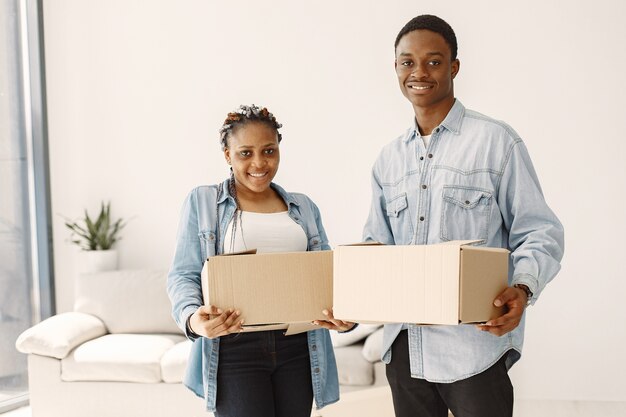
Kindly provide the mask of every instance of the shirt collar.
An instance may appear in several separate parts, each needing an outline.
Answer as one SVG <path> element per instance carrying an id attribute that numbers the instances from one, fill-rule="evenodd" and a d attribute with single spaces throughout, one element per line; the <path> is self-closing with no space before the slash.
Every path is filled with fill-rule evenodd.
<path id="1" fill-rule="evenodd" d="M 461 126 L 465 111 L 465 108 L 457 98 L 452 107 L 444 119 L 439 125 L 455 134 L 459 134 L 460 132 Z M 408 131 L 404 140 L 404 142 L 408 142 L 414 138 L 421 137 L 415 117 L 413 117 L 411 127 Z"/>
<path id="2" fill-rule="evenodd" d="M 289 207 L 291 205 L 299 206 L 298 201 L 290 194 L 286 192 L 283 188 L 276 184 L 272 182 L 270 186 L 276 191 Z M 223 203 L 226 199 L 231 198 L 234 202 L 234 197 L 230 195 L 229 183 L 229 179 L 225 179 L 221 185 L 222 187 L 222 192 L 217 202 L 219 204 Z"/>

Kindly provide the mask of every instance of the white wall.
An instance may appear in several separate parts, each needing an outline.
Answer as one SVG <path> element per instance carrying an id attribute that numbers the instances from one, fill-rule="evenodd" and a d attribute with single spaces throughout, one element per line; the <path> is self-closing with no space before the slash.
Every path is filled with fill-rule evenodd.
<path id="1" fill-rule="evenodd" d="M 241 103 L 265 104 L 284 123 L 281 170 L 275 180 L 290 190 L 306 192 L 319 204 L 332 245 L 358 241 L 369 205 L 369 169 L 380 148 L 408 127 L 413 112 L 397 87 L 393 67 L 393 42 L 402 25 L 418 13 L 436 13 L 448 21 L 458 34 L 461 71 L 456 80 L 456 95 L 467 106 L 510 123 L 528 144 L 548 201 L 566 226 L 567 246 L 562 272 L 528 313 L 525 356 L 512 372 L 518 398 L 613 400 L 626 401 L 626 365 L 622 359 L 626 333 L 623 295 L 626 291 L 623 262 L 625 167 L 626 147 L 623 132 L 626 63 L 625 36 L 626 3 L 608 0 L 559 2 L 533 0 L 524 2 L 388 1 L 296 2 L 285 0 L 266 2 L 243 0 L 235 2 L 152 0 L 47 0 L 44 5 L 57 301 L 61 312 L 72 308 L 73 277 L 77 272 L 77 249 L 68 243 L 61 216 L 78 217 L 84 208 L 95 211 L 102 199 L 111 201 L 115 216 L 132 217 L 119 244 L 122 268 L 168 267 L 172 254 L 180 206 L 186 193 L 197 184 L 218 182 L 228 174 L 218 143 L 217 132 L 226 113 Z"/>

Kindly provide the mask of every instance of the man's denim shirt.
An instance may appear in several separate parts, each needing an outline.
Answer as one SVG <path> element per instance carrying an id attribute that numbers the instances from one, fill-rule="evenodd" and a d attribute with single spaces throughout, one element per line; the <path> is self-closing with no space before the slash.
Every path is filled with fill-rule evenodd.
<path id="1" fill-rule="evenodd" d="M 189 334 L 186 327 L 187 318 L 199 307 L 203 304 L 200 275 L 204 261 L 217 253 L 223 253 L 225 232 L 233 216 L 236 206 L 235 199 L 228 193 L 228 179 L 222 185 L 223 192 L 216 204 L 217 186 L 200 186 L 191 191 L 183 204 L 174 259 L 168 276 L 167 289 L 172 305 L 172 314 L 177 324 L 193 342 L 192 348 L 183 382 L 186 386 L 199 396 L 205 398 L 207 411 L 215 411 L 217 386 L 217 371 L 219 360 L 219 339 L 196 338 Z M 317 408 L 336 402 L 339 398 L 339 387 L 336 363 L 329 333 L 326 329 L 308 331 L 308 340 L 310 357 L 313 393 Z M 330 250 L 317 206 L 306 195 L 286 192 L 280 187 L 272 183 L 273 189 L 277 191 L 288 207 L 289 216 L 304 229 L 308 240 L 308 251 Z M 217 225 L 220 232 L 216 234 Z"/>
<path id="2" fill-rule="evenodd" d="M 564 248 L 563 226 L 545 202 L 538 179 L 523 141 L 508 125 L 465 108 L 457 99 L 444 121 L 433 130 L 429 146 L 425 148 L 416 123 L 404 134 L 383 148 L 372 170 L 372 204 L 364 232 L 364 239 L 399 245 L 430 244 L 453 240 L 481 240 L 480 245 L 510 249 L 509 285 L 524 284 L 533 292 L 533 304 L 546 285 L 559 271 Z M 520 358 L 523 342 L 524 318 L 514 331 L 500 337 L 477 329 L 474 325 L 442 326 L 408 325 L 411 376 L 435 382 L 454 382 L 477 374 L 492 366 L 505 352 L 512 350 L 507 359 L 508 368 Z M 391 345 L 401 330 L 402 324 L 385 325 L 382 353 L 383 362 L 389 363 L 391 359 Z"/>

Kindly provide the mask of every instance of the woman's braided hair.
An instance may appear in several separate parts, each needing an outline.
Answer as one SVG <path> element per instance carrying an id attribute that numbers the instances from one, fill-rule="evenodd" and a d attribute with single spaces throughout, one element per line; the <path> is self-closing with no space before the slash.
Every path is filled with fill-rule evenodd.
<path id="1" fill-rule="evenodd" d="M 250 122 L 261 122 L 276 130 L 279 144 L 282 139 L 282 136 L 279 130 L 282 126 L 273 115 L 266 107 L 260 107 L 253 104 L 250 106 L 242 105 L 235 111 L 228 113 L 227 117 L 219 131 L 220 135 L 220 142 L 223 150 L 228 147 L 227 139 L 236 129 Z"/>
<path id="2" fill-rule="evenodd" d="M 228 148 L 228 139 L 233 133 L 237 129 L 251 122 L 258 122 L 263 123 L 275 130 L 277 135 L 279 144 L 283 137 L 279 131 L 282 126 L 273 115 L 266 107 L 260 107 L 253 104 L 250 106 L 242 105 L 235 111 L 228 113 L 227 117 L 219 131 L 220 135 L 220 143 L 223 151 Z M 236 202 L 236 208 L 232 222 L 232 230 L 230 246 L 231 253 L 234 249 L 234 244 L 238 221 L 241 228 L 241 209 L 236 190 L 234 174 L 231 167 L 228 186 L 229 192 Z"/>

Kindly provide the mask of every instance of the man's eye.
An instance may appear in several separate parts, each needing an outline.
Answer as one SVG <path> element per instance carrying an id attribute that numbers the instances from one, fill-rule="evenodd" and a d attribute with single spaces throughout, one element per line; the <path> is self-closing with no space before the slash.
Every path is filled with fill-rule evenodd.
<path id="1" fill-rule="evenodd" d="M 441 64 L 440 63 L 439 61 L 430 61 L 429 64 L 433 66 L 437 66 Z"/>
<path id="2" fill-rule="evenodd" d="M 269 155 L 274 154 L 274 151 L 276 150 L 272 149 L 267 149 L 266 148 L 265 153 Z"/>
<path id="3" fill-rule="evenodd" d="M 412 64 L 412 62 L 410 61 L 405 61 L 401 62 L 401 65 L 404 66 L 411 66 Z"/>
<path id="4" fill-rule="evenodd" d="M 242 157 L 246 157 L 250 156 L 251 152 L 249 151 L 241 151 L 240 154 Z"/>

